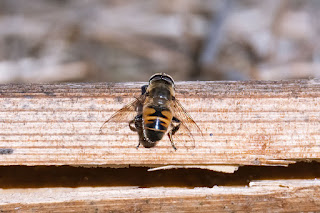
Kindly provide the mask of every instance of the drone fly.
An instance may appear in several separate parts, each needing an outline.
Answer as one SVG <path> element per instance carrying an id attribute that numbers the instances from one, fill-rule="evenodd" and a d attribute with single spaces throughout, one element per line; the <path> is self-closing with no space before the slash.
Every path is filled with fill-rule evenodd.
<path id="1" fill-rule="evenodd" d="M 130 118 L 131 113 L 137 115 L 129 122 L 129 126 L 132 131 L 138 132 L 140 139 L 137 149 L 141 143 L 146 148 L 154 147 L 157 142 L 160 141 L 166 133 L 174 150 L 177 150 L 173 141 L 173 136 L 179 129 L 183 128 L 187 131 L 188 135 L 192 137 L 193 140 L 192 132 L 202 133 L 199 127 L 175 97 L 175 86 L 172 77 L 163 73 L 158 73 L 150 77 L 149 84 L 142 87 L 142 94 L 132 102 L 128 104 L 111 116 L 108 120 L 104 122 L 100 129 L 101 130 L 104 126 L 106 124 L 111 121 L 119 121 L 124 118 Z"/>

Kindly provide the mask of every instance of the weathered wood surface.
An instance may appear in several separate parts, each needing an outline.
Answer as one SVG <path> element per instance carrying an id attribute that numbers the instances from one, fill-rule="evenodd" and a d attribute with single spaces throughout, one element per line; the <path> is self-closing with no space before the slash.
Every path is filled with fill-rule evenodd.
<path id="1" fill-rule="evenodd" d="M 77 83 L 70 84 L 0 85 L 0 165 L 98 165 L 115 166 L 138 165 L 261 165 L 285 165 L 297 161 L 310 159 L 315 160 L 320 159 L 320 80 L 296 80 L 298 81 L 262 82 L 258 81 L 246 82 L 176 82 L 176 96 L 201 128 L 205 137 L 195 134 L 195 148 L 193 143 L 185 140 L 185 136 L 177 134 L 174 139 L 178 150 L 174 151 L 167 138 L 159 142 L 155 148 L 147 149 L 142 147 L 136 149 L 138 138 L 137 134 L 129 129 L 128 122 L 109 123 L 103 135 L 99 133 L 99 128 L 108 117 L 140 94 L 140 87 L 144 83 L 97 83 L 93 84 Z"/>
<path id="2" fill-rule="evenodd" d="M 118 212 L 233 212 L 237 211 L 246 212 L 316 212 L 320 211 L 320 184 L 319 180 L 280 180 L 276 181 L 264 181 L 251 183 L 249 187 L 224 187 L 202 188 L 189 189 L 177 188 L 148 188 L 126 187 L 105 187 L 59 188 L 21 189 L 0 189 L 0 211 L 29 212 L 109 212 L 113 211 Z"/>

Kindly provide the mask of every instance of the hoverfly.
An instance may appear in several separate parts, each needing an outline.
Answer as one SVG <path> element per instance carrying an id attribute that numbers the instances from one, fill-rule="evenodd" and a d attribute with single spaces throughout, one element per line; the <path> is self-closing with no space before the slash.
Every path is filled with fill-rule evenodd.
<path id="1" fill-rule="evenodd" d="M 137 148 L 142 144 L 146 148 L 154 147 L 156 143 L 162 139 L 166 133 L 174 150 L 176 149 L 172 136 L 180 129 L 184 128 L 189 136 L 193 139 L 192 132 L 202 133 L 198 126 L 175 97 L 175 86 L 172 77 L 163 73 L 158 73 L 150 77 L 149 84 L 142 87 L 142 94 L 133 101 L 125 106 L 114 114 L 107 120 L 103 124 L 100 129 L 100 133 L 106 123 L 113 121 L 119 121 L 124 118 L 128 118 L 133 112 L 137 115 L 129 122 L 129 128 L 133 131 L 137 132 L 139 136 L 139 141 Z"/>

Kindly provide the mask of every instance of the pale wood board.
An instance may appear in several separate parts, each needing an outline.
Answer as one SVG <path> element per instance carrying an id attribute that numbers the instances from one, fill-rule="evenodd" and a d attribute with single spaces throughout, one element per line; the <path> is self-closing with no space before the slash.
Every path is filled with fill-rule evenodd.
<path id="1" fill-rule="evenodd" d="M 76 83 L 56 84 L 0 85 L 0 165 L 70 165 L 109 166 L 148 165 L 152 167 L 167 165 L 284 165 L 297 161 L 312 160 L 320 160 L 320 80 L 297 80 L 295 81 L 275 81 L 265 82 L 259 81 L 237 82 L 176 82 L 176 96 L 201 128 L 203 132 L 203 139 L 199 134 L 195 134 L 195 148 L 193 142 L 185 141 L 185 137 L 178 132 L 174 139 L 178 150 L 174 151 L 167 138 L 159 142 L 155 148 L 147 149 L 142 147 L 136 149 L 138 138 L 137 134 L 129 129 L 127 121 L 109 124 L 103 135 L 99 133 L 99 128 L 108 117 L 125 105 L 140 95 L 140 87 L 146 83 Z"/>
<path id="2" fill-rule="evenodd" d="M 0 210 L 4 212 L 68 212 L 177 212 L 269 212 L 316 212 L 320 211 L 320 180 L 278 180 L 276 181 L 262 181 L 250 183 L 249 187 L 221 187 L 188 189 L 184 188 L 164 188 L 166 187 L 154 188 L 120 187 L 102 187 L 60 188 L 20 189 L 0 189 Z"/>

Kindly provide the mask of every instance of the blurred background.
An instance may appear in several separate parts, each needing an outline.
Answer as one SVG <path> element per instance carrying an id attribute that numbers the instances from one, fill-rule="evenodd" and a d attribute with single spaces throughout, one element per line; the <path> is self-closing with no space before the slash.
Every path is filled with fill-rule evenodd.
<path id="1" fill-rule="evenodd" d="M 192 0 L 68 0 L 0 0 L 0 83 L 33 83 L 56 82 L 147 81 L 151 75 L 157 72 L 166 72 L 176 80 L 271 80 L 320 77 L 320 1 L 316 0 L 200 0 L 196 1 Z"/>

